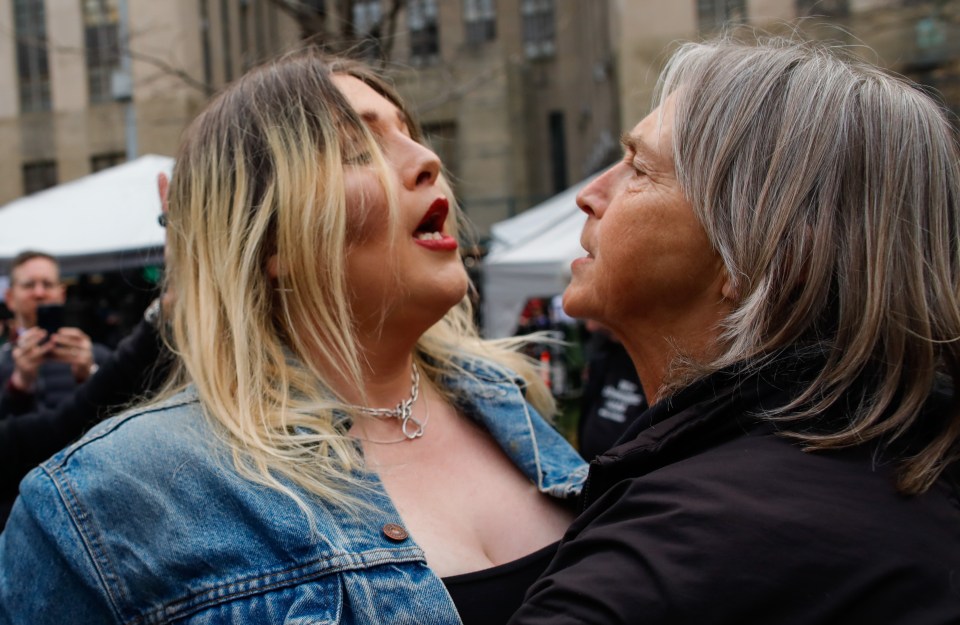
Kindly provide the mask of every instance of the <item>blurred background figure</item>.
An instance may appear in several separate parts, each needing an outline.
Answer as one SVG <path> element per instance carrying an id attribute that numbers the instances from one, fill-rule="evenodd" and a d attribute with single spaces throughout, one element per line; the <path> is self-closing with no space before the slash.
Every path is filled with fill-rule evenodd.
<path id="1" fill-rule="evenodd" d="M 54 408 L 42 408 L 0 420 L 0 495 L 0 531 L 4 526 L 18 493 L 19 481 L 34 467 L 76 439 L 97 422 L 117 412 L 135 400 L 151 395 L 167 377 L 173 359 L 161 336 L 161 316 L 159 299 L 144 312 L 142 320 L 135 328 L 101 364 L 97 372 Z"/>
<path id="2" fill-rule="evenodd" d="M 610 332 L 597 322 L 588 321 L 585 326 L 591 334 L 586 347 L 587 360 L 577 439 L 579 452 L 584 459 L 589 461 L 613 447 L 625 431 L 648 408 L 640 381 L 632 361 L 625 348 Z"/>
<path id="3" fill-rule="evenodd" d="M 4 526 L 18 492 L 19 482 L 31 469 L 56 452 L 78 438 L 90 427 L 138 399 L 146 399 L 154 393 L 168 376 L 174 358 L 162 336 L 164 324 L 175 297 L 173 290 L 169 287 L 152 301 L 133 330 L 99 366 L 97 372 L 54 408 L 44 408 L 0 420 L 0 469 L 0 531 Z M 161 172 L 157 179 L 162 211 L 166 213 L 167 176 Z"/>
<path id="4" fill-rule="evenodd" d="M 14 319 L 12 314 L 4 302 L 0 302 L 0 346 L 2 346 L 9 342 L 11 336 L 12 336 L 14 325 Z M 6 287 L 4 287 L 3 291 L 6 291 Z"/>
<path id="5" fill-rule="evenodd" d="M 10 284 L 5 295 L 5 302 L 13 317 L 14 329 L 7 343 L 0 347 L 0 419 L 40 409 L 52 409 L 73 393 L 77 385 L 84 382 L 110 353 L 107 348 L 94 343 L 84 331 L 75 327 L 59 327 L 66 291 L 61 281 L 57 260 L 48 254 L 31 250 L 20 253 L 11 263 Z M 56 325 L 46 328 L 39 327 L 38 310 L 47 306 L 58 311 Z"/>

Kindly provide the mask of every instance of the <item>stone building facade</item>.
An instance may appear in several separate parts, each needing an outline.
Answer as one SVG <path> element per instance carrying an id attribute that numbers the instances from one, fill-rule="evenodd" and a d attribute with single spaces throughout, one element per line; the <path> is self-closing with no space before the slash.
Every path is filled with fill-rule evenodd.
<path id="1" fill-rule="evenodd" d="M 675 42 L 709 36 L 719 31 L 728 22 L 750 24 L 766 31 L 787 33 L 795 29 L 814 37 L 846 44 L 869 60 L 930 88 L 956 116 L 960 111 L 960 0 L 692 0 L 685 2 L 664 2 L 657 0 L 615 0 L 611 7 L 611 32 L 620 82 L 619 95 L 622 127 L 630 127 L 649 112 L 656 78 Z"/>
<path id="2" fill-rule="evenodd" d="M 128 152 L 174 154 L 182 130 L 214 90 L 240 74 L 249 64 L 301 45 L 299 24 L 268 0 L 0 0 L 0 203 L 123 161 Z M 407 0 L 385 42 L 389 50 L 388 72 L 420 114 L 429 138 L 447 164 L 462 203 L 483 234 L 491 223 L 517 213 L 607 164 L 617 151 L 618 107 L 606 0 Z M 383 17 L 391 4 L 386 0 L 355 0 L 350 15 L 336 15 L 343 3 L 316 1 L 301 3 L 322 12 L 328 26 L 348 18 L 359 33 Z M 126 24 L 131 58 L 126 80 L 116 49 Z"/>
<path id="3" fill-rule="evenodd" d="M 613 69 L 613 50 L 608 36 L 609 20 L 607 0 L 490 0 L 436 2 L 438 46 L 434 56 L 404 56 L 404 50 L 414 51 L 415 30 L 408 23 L 398 31 L 391 71 L 400 89 L 414 104 L 434 145 L 449 165 L 459 196 L 470 218 L 483 233 L 492 223 L 511 216 L 564 189 L 606 165 L 620 154 L 617 84 Z"/>
<path id="4" fill-rule="evenodd" d="M 960 112 L 960 0 L 583 0 L 404 0 L 393 29 L 382 31 L 387 71 L 419 114 L 429 139 L 446 164 L 461 202 L 482 236 L 492 223 L 518 213 L 609 164 L 620 154 L 618 135 L 649 112 L 656 76 L 674 42 L 709 35 L 731 20 L 777 30 L 797 27 L 818 36 L 865 44 L 875 50 L 875 60 L 939 91 L 952 110 Z M 211 93 L 255 63 L 301 45 L 302 27 L 273 0 L 0 0 L 0 203 L 123 161 L 128 153 L 173 155 L 183 130 Z M 394 0 L 358 0 L 348 3 L 325 0 L 287 2 L 316 11 L 333 34 L 346 20 L 361 34 L 387 16 Z M 129 66 L 116 50 L 129 32 Z M 349 15 L 337 15 L 338 8 L 350 4 Z"/>
<path id="5" fill-rule="evenodd" d="M 296 25 L 264 0 L 164 0 L 0 0 L 0 203 L 123 162 L 129 149 L 136 155 L 150 153 L 173 155 L 183 128 L 193 118 L 214 89 L 240 73 L 245 65 L 279 52 L 296 39 Z M 128 48 L 132 59 L 126 68 L 120 51 Z M 120 45 L 125 25 L 129 34 L 129 46 Z"/>

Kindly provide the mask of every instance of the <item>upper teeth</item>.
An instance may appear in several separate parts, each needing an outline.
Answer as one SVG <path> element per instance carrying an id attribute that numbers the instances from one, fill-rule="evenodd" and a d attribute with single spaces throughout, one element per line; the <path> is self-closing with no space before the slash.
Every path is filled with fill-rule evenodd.
<path id="1" fill-rule="evenodd" d="M 421 232 L 423 233 L 418 233 L 416 238 L 420 240 L 439 240 L 443 239 L 443 235 L 439 232 Z"/>

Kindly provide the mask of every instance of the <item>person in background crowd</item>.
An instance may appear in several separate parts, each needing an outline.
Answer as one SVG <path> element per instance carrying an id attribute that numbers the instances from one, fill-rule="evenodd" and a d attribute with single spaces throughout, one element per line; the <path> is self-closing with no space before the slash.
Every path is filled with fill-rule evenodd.
<path id="1" fill-rule="evenodd" d="M 164 318 L 168 318 L 175 296 L 175 290 L 168 284 L 164 292 L 147 307 L 140 322 L 106 359 L 96 372 L 69 397 L 54 409 L 43 409 L 0 421 L 0 457 L 5 459 L 0 465 L 0 531 L 5 524 L 18 493 L 18 483 L 30 470 L 77 438 L 92 425 L 156 391 L 167 378 L 173 361 L 167 345 L 162 336 Z M 158 189 L 162 207 L 162 215 L 166 213 L 166 198 L 169 180 L 162 172 L 158 177 Z"/>
<path id="2" fill-rule="evenodd" d="M 59 268 L 55 258 L 45 253 L 31 250 L 18 254 L 11 263 L 10 285 L 5 294 L 5 302 L 14 317 L 15 330 L 9 341 L 0 348 L 0 419 L 35 411 L 53 409 L 74 392 L 78 385 L 84 382 L 110 353 L 107 348 L 94 343 L 80 328 L 62 327 L 50 336 L 46 330 L 38 326 L 37 311 L 41 305 L 63 305 L 65 298 L 65 288 L 60 279 Z"/>
<path id="3" fill-rule="evenodd" d="M 739 41 L 733 37 L 678 47 L 661 80 L 659 107 L 624 136 L 624 158 L 580 191 L 577 204 L 589 215 L 580 240 L 588 255 L 575 261 L 563 304 L 570 315 L 598 320 L 620 338 L 634 362 L 651 408 L 616 448 L 591 463 L 583 510 L 570 528 L 548 570 L 532 587 L 511 625 L 549 625 L 594 623 L 819 625 L 826 624 L 946 625 L 960 623 L 960 404 L 956 390 L 960 377 L 960 158 L 956 132 L 943 110 L 924 91 L 838 48 L 792 40 Z"/>
<path id="4" fill-rule="evenodd" d="M 4 302 L 0 302 L 0 347 L 5 344 L 8 343 L 13 333 L 14 318 Z"/>
<path id="5" fill-rule="evenodd" d="M 578 429 L 577 445 L 581 455 L 587 462 L 607 451 L 617 443 L 625 431 L 646 411 L 647 405 L 641 384 L 630 356 L 620 342 L 597 322 L 587 321 L 586 328 L 591 334 L 587 347 L 587 362 Z"/>
<path id="6" fill-rule="evenodd" d="M 551 327 L 551 320 L 547 313 L 547 309 L 544 298 L 530 298 L 525 304 L 524 308 L 519 317 L 516 333 L 519 336 L 530 334 L 535 332 L 549 330 Z"/>
<path id="7" fill-rule="evenodd" d="M 572 515 L 570 507 L 586 476 L 586 464 L 541 415 L 554 412 L 552 399 L 531 361 L 517 351 L 522 340 L 484 341 L 476 334 L 456 238 L 458 211 L 436 155 L 423 144 L 419 127 L 391 87 L 364 66 L 303 51 L 253 70 L 217 96 L 189 127 L 177 157 L 169 194 L 167 278 L 177 290 L 170 321 L 177 371 L 158 401 L 102 423 L 26 477 L 0 542 L 0 623 L 30 621 L 33 625 L 136 622 L 177 623 L 504 623 L 550 558 Z"/>
<path id="8" fill-rule="evenodd" d="M 30 470 L 77 438 L 91 426 L 159 388 L 166 377 L 171 364 L 171 357 L 162 340 L 159 329 L 160 317 L 157 305 L 152 305 L 145 314 L 144 318 L 105 360 L 98 370 L 70 396 L 54 409 L 45 409 L 0 420 L 0 457 L 4 458 L 0 466 L 0 530 L 4 525 L 17 496 L 19 482 Z"/>

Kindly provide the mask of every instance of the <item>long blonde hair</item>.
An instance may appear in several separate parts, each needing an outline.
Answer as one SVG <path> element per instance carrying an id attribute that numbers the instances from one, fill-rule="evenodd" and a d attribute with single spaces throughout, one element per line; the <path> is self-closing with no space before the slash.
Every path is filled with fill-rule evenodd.
<path id="1" fill-rule="evenodd" d="M 172 343 L 182 365 L 169 389 L 194 384 L 205 412 L 228 443 L 237 469 L 247 478 L 287 493 L 306 511 L 306 504 L 289 483 L 334 504 L 351 505 L 363 463 L 356 443 L 346 435 L 342 416 L 350 412 L 313 360 L 317 357 L 362 391 L 362 365 L 345 281 L 345 196 L 343 174 L 345 157 L 358 147 L 372 154 L 389 197 L 385 161 L 376 141 L 330 78 L 343 73 L 360 79 L 396 105 L 408 117 L 413 138 L 421 141 L 420 130 L 394 90 L 364 65 L 302 51 L 254 69 L 219 94 L 188 128 L 177 158 L 169 195 L 169 285 L 178 295 L 172 317 Z M 437 381 L 442 374 L 467 375 L 459 363 L 475 357 L 520 374 L 526 380 L 528 398 L 545 416 L 554 413 L 552 398 L 514 343 L 481 341 L 474 327 L 468 297 L 420 337 L 415 357 L 428 378 Z M 274 256 L 281 271 L 276 282 L 266 272 L 267 259 Z M 391 206 L 391 223 L 396 226 L 396 206 Z"/>
<path id="2" fill-rule="evenodd" d="M 760 364 L 783 348 L 803 345 L 825 355 L 824 367 L 791 404 L 769 414 L 811 449 L 852 446 L 873 440 L 889 441 L 924 431 L 922 448 L 902 459 L 898 486 L 903 493 L 923 493 L 958 455 L 960 413 L 956 406 L 923 422 L 922 409 L 940 372 L 960 382 L 960 175 L 956 135 L 940 106 L 915 86 L 829 45 L 783 39 L 742 41 L 732 35 L 712 42 L 684 45 L 674 54 L 660 81 L 660 100 L 677 93 L 673 138 L 678 179 L 740 294 L 736 308 L 725 322 L 720 355 L 713 361 L 678 370 L 673 385 L 740 362 Z M 850 420 L 837 430 L 813 431 L 817 416 L 841 401 L 850 402 Z"/>

